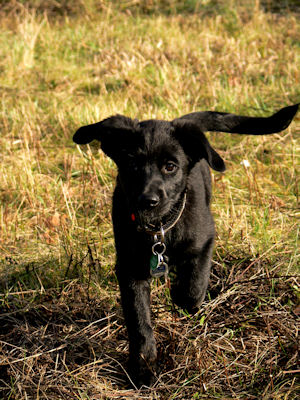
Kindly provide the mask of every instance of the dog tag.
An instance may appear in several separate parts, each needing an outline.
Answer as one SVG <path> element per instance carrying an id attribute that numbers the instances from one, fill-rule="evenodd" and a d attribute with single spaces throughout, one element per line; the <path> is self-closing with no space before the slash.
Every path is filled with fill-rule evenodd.
<path id="1" fill-rule="evenodd" d="M 159 263 L 159 258 L 158 254 L 152 254 L 150 260 L 150 271 L 152 271 L 156 269 Z"/>
<path id="2" fill-rule="evenodd" d="M 155 269 L 150 271 L 152 277 L 156 277 L 158 278 L 164 276 L 168 274 L 168 267 L 166 263 L 162 262 Z"/>
<path id="3" fill-rule="evenodd" d="M 166 250 L 166 246 L 163 241 L 158 241 L 156 234 L 154 238 L 155 242 L 152 247 L 152 254 L 150 258 L 150 273 L 152 277 L 161 277 L 168 274 L 168 266 L 164 259 L 163 253 L 164 254 Z M 164 237 L 164 233 L 162 228 L 162 240 Z"/>
<path id="4" fill-rule="evenodd" d="M 151 258 L 150 259 L 150 273 L 152 277 L 160 277 L 166 275 L 168 272 L 168 268 L 167 264 L 163 261 L 163 258 L 161 254 L 152 254 Z"/>

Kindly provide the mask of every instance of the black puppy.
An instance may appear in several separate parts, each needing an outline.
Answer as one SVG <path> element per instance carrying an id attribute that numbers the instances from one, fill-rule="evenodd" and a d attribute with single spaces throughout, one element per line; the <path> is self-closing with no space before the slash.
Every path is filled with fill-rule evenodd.
<path id="1" fill-rule="evenodd" d="M 214 223 L 209 206 L 211 195 L 211 183 L 209 167 L 217 171 L 225 171 L 224 161 L 210 145 L 203 132 L 212 131 L 258 135 L 275 133 L 287 128 L 297 111 L 299 105 L 293 105 L 282 109 L 268 118 L 249 117 L 217 112 L 195 112 L 169 122 L 161 120 L 149 120 L 140 122 L 121 115 L 116 115 L 94 124 L 82 127 L 74 134 L 73 141 L 78 144 L 86 144 L 95 139 L 100 140 L 102 149 L 116 164 L 119 172 L 113 198 L 113 223 L 117 256 L 116 271 L 120 287 L 123 310 L 129 337 L 130 363 L 130 373 L 134 382 L 138 386 L 152 384 L 154 379 L 153 369 L 157 355 L 156 345 L 150 318 L 150 277 L 166 275 L 169 269 L 175 271 L 177 278 L 171 289 L 172 298 L 177 305 L 190 312 L 194 312 L 204 299 L 209 280 L 215 231 Z"/>

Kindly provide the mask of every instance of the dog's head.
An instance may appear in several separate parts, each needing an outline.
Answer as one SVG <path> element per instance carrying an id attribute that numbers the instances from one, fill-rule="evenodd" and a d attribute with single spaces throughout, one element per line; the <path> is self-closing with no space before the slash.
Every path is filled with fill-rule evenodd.
<path id="1" fill-rule="evenodd" d="M 141 223 L 154 223 L 158 222 L 171 211 L 186 188 L 190 169 L 198 162 L 204 158 L 212 169 L 223 172 L 225 168 L 224 162 L 218 153 L 212 148 L 203 132 L 210 130 L 246 134 L 268 134 L 278 132 L 284 129 L 289 125 L 298 109 L 298 105 L 282 108 L 280 111 L 268 118 L 245 117 L 227 113 L 209 112 L 198 112 L 186 115 L 173 121 L 149 120 L 140 122 L 121 115 L 113 116 L 97 123 L 81 127 L 75 134 L 73 139 L 76 144 L 86 144 L 95 139 L 100 141 L 102 150 L 117 164 L 119 172 L 119 180 L 131 209 L 138 216 Z"/>

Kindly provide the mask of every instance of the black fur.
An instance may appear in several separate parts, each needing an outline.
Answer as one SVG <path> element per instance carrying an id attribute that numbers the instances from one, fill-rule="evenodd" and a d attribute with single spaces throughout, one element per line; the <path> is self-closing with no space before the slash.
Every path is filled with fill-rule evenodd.
<path id="1" fill-rule="evenodd" d="M 218 171 L 225 171 L 224 161 L 210 145 L 203 132 L 211 130 L 245 134 L 266 134 L 278 132 L 286 128 L 292 120 L 298 109 L 298 105 L 284 108 L 269 118 L 260 118 L 239 116 L 232 114 L 213 112 L 202 112 L 189 114 L 172 121 L 149 120 L 140 122 L 120 115 L 113 116 L 95 124 L 82 127 L 75 133 L 73 140 L 79 144 L 85 144 L 95 139 L 100 140 L 103 151 L 116 162 L 119 172 L 113 198 L 113 223 L 117 256 L 116 271 L 120 287 L 123 310 L 129 338 L 130 357 L 129 362 L 131 376 L 136 386 L 153 384 L 155 376 L 153 372 L 157 356 L 156 346 L 150 318 L 150 270 L 149 263 L 153 241 L 153 236 L 143 231 L 143 227 L 152 224 L 157 225 L 171 216 L 186 190 L 186 205 L 181 217 L 175 226 L 166 233 L 165 239 L 169 268 L 176 270 L 177 278 L 171 289 L 172 298 L 177 305 L 192 313 L 199 307 L 205 296 L 209 280 L 215 231 L 214 224 L 209 205 L 211 196 L 211 183 L 209 167 Z M 135 221 L 130 217 L 134 213 Z"/>

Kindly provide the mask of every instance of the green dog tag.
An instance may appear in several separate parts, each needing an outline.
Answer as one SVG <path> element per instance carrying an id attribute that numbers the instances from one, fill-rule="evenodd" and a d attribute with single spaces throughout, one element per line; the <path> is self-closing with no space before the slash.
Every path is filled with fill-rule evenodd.
<path id="1" fill-rule="evenodd" d="M 158 278 L 166 275 L 167 273 L 168 275 L 168 265 L 164 262 L 162 257 L 158 255 L 155 255 L 153 254 L 150 259 L 150 273 L 152 277 L 156 277 Z"/>
<path id="2" fill-rule="evenodd" d="M 150 260 L 150 271 L 154 271 L 157 267 L 159 262 L 158 255 L 154 254 L 152 254 Z"/>

